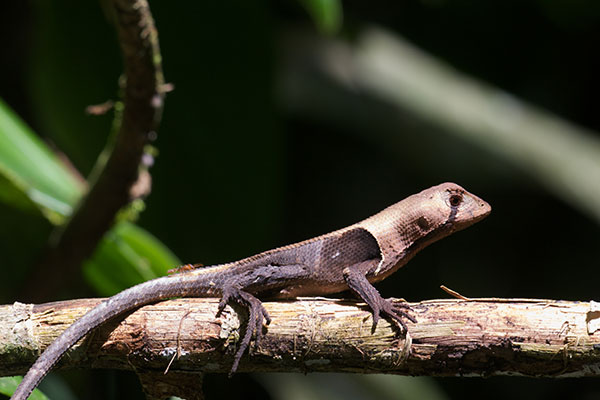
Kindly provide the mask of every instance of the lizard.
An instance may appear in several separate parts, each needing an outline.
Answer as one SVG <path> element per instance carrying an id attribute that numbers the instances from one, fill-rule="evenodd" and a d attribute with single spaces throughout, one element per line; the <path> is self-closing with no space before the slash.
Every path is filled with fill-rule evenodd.
<path id="1" fill-rule="evenodd" d="M 404 265 L 418 252 L 429 244 L 480 221 L 492 211 L 489 204 L 456 184 L 447 182 L 424 190 L 392 205 L 372 216 L 350 226 L 308 240 L 266 251 L 238 261 L 199 268 L 183 268 L 181 272 L 147 281 L 127 289 L 105 300 L 72 324 L 53 342 L 49 345 L 29 370 L 13 394 L 11 400 L 25 400 L 66 351 L 89 332 L 108 320 L 144 305 L 175 297 L 220 297 L 217 313 L 218 317 L 228 304 L 236 303 L 247 310 L 247 322 L 232 364 L 230 375 L 235 372 L 253 337 L 256 345 L 260 342 L 264 323 L 269 324 L 271 319 L 258 297 L 281 299 L 329 294 L 349 290 L 363 300 L 371 310 L 374 329 L 381 317 L 391 320 L 404 335 L 408 332 L 405 320 L 417 323 L 406 302 L 395 302 L 383 298 L 373 284 L 384 279 Z"/>

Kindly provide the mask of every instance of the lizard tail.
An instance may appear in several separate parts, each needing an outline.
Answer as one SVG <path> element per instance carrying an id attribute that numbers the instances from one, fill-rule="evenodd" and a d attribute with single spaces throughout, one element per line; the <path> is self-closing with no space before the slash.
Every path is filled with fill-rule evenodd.
<path id="1" fill-rule="evenodd" d="M 54 342 L 50 344 L 29 370 L 14 392 L 10 400 L 26 400 L 32 392 L 68 349 L 89 332 L 108 320 L 125 312 L 150 303 L 173 297 L 189 296 L 204 297 L 209 295 L 208 289 L 199 285 L 197 276 L 178 275 L 176 279 L 177 285 L 174 285 L 173 276 L 157 278 L 132 287 L 105 300 L 68 327 Z"/>

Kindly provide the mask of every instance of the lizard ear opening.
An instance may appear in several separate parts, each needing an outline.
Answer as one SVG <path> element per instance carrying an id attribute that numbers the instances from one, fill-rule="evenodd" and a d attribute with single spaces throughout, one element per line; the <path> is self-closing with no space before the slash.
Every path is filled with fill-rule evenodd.
<path id="1" fill-rule="evenodd" d="M 420 230 L 424 232 L 428 231 L 430 227 L 430 223 L 429 222 L 425 216 L 421 216 L 417 219 L 416 223 Z"/>

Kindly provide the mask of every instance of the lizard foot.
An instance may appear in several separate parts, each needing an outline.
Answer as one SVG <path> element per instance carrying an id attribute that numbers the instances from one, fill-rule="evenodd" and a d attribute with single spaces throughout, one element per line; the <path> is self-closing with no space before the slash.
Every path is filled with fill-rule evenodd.
<path id="1" fill-rule="evenodd" d="M 380 298 L 375 307 L 373 307 L 373 331 L 375 330 L 379 317 L 387 317 L 393 320 L 401 330 L 402 335 L 409 331 L 403 319 L 407 319 L 414 323 L 418 321 L 406 311 L 411 311 L 410 306 L 404 302 L 393 302 L 392 299 L 385 299 L 380 297 Z"/>
<path id="2" fill-rule="evenodd" d="M 363 299 L 372 310 L 373 318 L 373 322 L 372 331 L 374 332 L 378 322 L 381 317 L 392 319 L 401 331 L 402 335 L 409 331 L 403 319 L 407 319 L 416 324 L 416 319 L 406 312 L 411 310 L 410 306 L 405 302 L 394 302 L 390 299 L 384 299 L 377 290 L 368 280 L 362 271 L 368 269 L 369 265 L 376 263 L 378 260 L 370 260 L 344 269 L 343 274 L 349 289 Z"/>
<path id="3" fill-rule="evenodd" d="M 228 303 L 234 302 L 244 307 L 248 310 L 248 318 L 244 334 L 234 357 L 234 361 L 229 374 L 230 378 L 236 370 L 243 354 L 249 346 L 252 336 L 255 335 L 255 348 L 259 346 L 263 333 L 263 320 L 267 325 L 271 323 L 271 318 L 259 299 L 247 292 L 235 287 L 230 287 L 223 290 L 223 295 L 218 307 L 218 311 L 217 315 L 220 315 Z"/>

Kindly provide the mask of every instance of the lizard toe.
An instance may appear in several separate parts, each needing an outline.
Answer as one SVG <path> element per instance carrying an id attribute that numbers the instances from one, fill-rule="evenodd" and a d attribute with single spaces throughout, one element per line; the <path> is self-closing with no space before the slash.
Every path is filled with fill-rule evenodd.
<path id="1" fill-rule="evenodd" d="M 397 309 L 399 308 L 411 310 L 409 303 L 404 300 L 400 300 L 392 301 L 392 299 L 387 299 L 393 303 L 393 307 Z"/>
<path id="2" fill-rule="evenodd" d="M 410 307 L 396 307 L 396 304 L 389 299 L 385 299 L 383 303 L 381 312 L 383 313 L 395 322 L 401 330 L 403 334 L 409 331 L 404 320 L 404 318 L 416 324 L 416 319 L 409 314 L 403 310 L 407 308 L 410 309 Z"/>
<path id="3" fill-rule="evenodd" d="M 417 322 L 416 318 L 409 314 L 407 311 L 413 311 L 411 307 L 407 303 L 403 302 L 392 302 L 391 299 L 387 299 L 392 305 L 392 307 L 393 313 L 401 316 L 409 320 L 414 323 L 418 323 Z"/>

